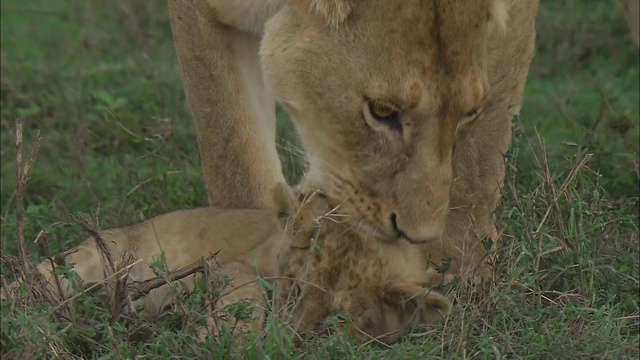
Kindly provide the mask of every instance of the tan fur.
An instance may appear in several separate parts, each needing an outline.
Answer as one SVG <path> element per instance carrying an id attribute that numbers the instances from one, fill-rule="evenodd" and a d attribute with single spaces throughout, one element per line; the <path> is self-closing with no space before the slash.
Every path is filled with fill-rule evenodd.
<path id="1" fill-rule="evenodd" d="M 429 325 L 441 320 L 450 312 L 451 303 L 447 298 L 431 289 L 437 282 L 439 277 L 434 269 L 429 267 L 421 245 L 412 245 L 405 241 L 383 242 L 355 231 L 355 224 L 346 216 L 340 213 L 340 208 L 331 206 L 328 199 L 318 191 L 299 199 L 301 204 L 292 214 L 286 227 L 285 245 L 280 256 L 281 275 L 298 281 L 295 288 L 301 290 L 292 314 L 293 327 L 302 332 L 317 329 L 327 316 L 341 312 L 349 314 L 356 327 L 351 329 L 358 340 L 365 342 L 375 338 L 386 343 L 394 343 L 409 331 L 413 325 Z M 282 293 L 286 296 L 292 292 L 285 287 Z"/>
<path id="2" fill-rule="evenodd" d="M 211 206 L 272 208 L 268 190 L 283 179 L 275 147 L 275 100 L 282 104 L 291 115 L 310 160 L 306 183 L 322 189 L 333 198 L 344 200 L 343 211 L 361 222 L 358 228 L 384 241 L 395 241 L 399 234 L 415 242 L 430 242 L 427 248 L 436 263 L 452 258 L 451 276 L 473 272 L 487 254 L 479 240 L 485 237 L 498 238 L 491 216 L 497 205 L 504 174 L 504 157 L 511 139 L 511 117 L 518 112 L 534 46 L 537 0 L 414 0 L 404 1 L 372 0 L 285 0 L 280 5 L 273 0 L 251 12 L 250 2 L 211 0 L 212 7 L 198 0 L 169 0 L 171 23 L 187 96 L 196 125 L 206 187 Z M 367 111 L 367 100 L 388 105 L 401 113 L 402 133 L 375 121 Z"/>

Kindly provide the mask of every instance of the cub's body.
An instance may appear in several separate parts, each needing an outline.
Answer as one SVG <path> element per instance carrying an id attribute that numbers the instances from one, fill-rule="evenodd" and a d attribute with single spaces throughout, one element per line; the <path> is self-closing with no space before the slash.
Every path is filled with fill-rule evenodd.
<path id="1" fill-rule="evenodd" d="M 143 281 L 155 277 L 151 263 L 160 259 L 163 253 L 166 260 L 166 266 L 169 271 L 184 267 L 198 260 L 215 254 L 215 263 L 220 265 L 223 273 L 229 275 L 237 285 L 254 281 L 257 275 L 266 277 L 275 276 L 277 272 L 276 253 L 282 238 L 282 227 L 273 211 L 242 209 L 197 208 L 164 214 L 130 226 L 108 229 L 100 232 L 100 236 L 109 247 L 115 261 L 119 261 L 126 248 L 133 254 L 135 263 L 129 271 L 129 281 Z M 101 254 L 94 238 L 90 237 L 77 246 L 77 250 L 66 257 L 65 261 L 73 265 L 73 269 L 86 286 L 102 281 L 106 278 Z M 148 311 L 155 313 L 173 301 L 173 291 L 166 286 L 151 291 L 145 302 Z M 249 284 L 233 292 L 227 297 L 222 299 L 223 304 L 243 297 L 256 298 L 259 290 L 257 286 Z M 47 279 L 52 286 L 56 286 L 49 260 L 38 265 L 38 269 Z M 69 297 L 76 291 L 64 277 L 59 277 L 64 297 Z M 180 280 L 184 290 L 191 290 L 193 286 L 193 275 Z"/>

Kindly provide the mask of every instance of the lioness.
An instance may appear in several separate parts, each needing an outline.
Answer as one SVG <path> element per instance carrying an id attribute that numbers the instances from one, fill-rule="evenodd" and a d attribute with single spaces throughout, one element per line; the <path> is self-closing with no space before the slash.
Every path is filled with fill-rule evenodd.
<path id="1" fill-rule="evenodd" d="M 128 281 L 143 281 L 155 277 L 150 263 L 164 252 L 167 266 L 171 269 L 186 266 L 209 254 L 214 254 L 222 272 L 230 276 L 237 287 L 221 296 L 217 307 L 243 299 L 259 302 L 253 313 L 257 320 L 249 323 L 240 320 L 238 334 L 250 330 L 257 330 L 261 326 L 265 307 L 271 304 L 260 303 L 265 299 L 256 277 L 277 278 L 295 275 L 290 271 L 302 268 L 309 253 L 298 250 L 311 242 L 312 235 L 321 242 L 341 251 L 335 254 L 331 269 L 320 266 L 311 271 L 312 279 L 322 281 L 320 286 L 329 285 L 325 295 L 332 299 L 344 298 L 340 305 L 324 308 L 316 300 L 325 300 L 304 295 L 297 312 L 293 316 L 306 324 L 301 330 L 313 330 L 320 324 L 317 320 L 339 311 L 349 311 L 367 338 L 392 333 L 385 341 L 394 342 L 404 333 L 410 320 L 419 323 L 432 323 L 448 312 L 450 305 L 449 299 L 433 291 L 425 295 L 418 292 L 431 285 L 431 278 L 419 255 L 404 260 L 405 266 L 399 267 L 393 258 L 372 255 L 392 249 L 405 249 L 401 246 L 385 245 L 376 251 L 377 240 L 373 239 L 363 247 L 338 224 L 326 227 L 332 229 L 328 236 L 297 231 L 315 227 L 315 220 L 326 213 L 326 201 L 300 202 L 296 204 L 288 186 L 278 184 L 273 191 L 274 202 L 279 210 L 204 208 L 180 211 L 164 214 L 134 225 L 101 231 L 100 235 L 109 247 L 115 259 L 119 259 L 127 248 L 139 261 L 128 272 Z M 79 245 L 65 260 L 70 263 L 84 286 L 104 281 L 105 277 L 101 256 L 94 238 L 89 238 Z M 151 291 L 145 300 L 146 311 L 156 313 L 174 300 L 174 292 L 166 285 Z M 45 260 L 36 267 L 53 288 L 57 287 L 50 262 Z M 72 286 L 66 277 L 58 276 L 64 298 L 74 294 L 77 288 Z M 361 283 L 360 287 L 347 289 L 343 285 L 336 287 L 323 281 L 329 276 L 340 284 Z M 283 227 L 290 213 L 295 214 L 294 229 L 284 232 Z M 180 281 L 183 291 L 193 289 L 191 276 Z M 282 289 L 281 300 L 288 300 L 288 288 L 279 282 L 275 284 Z M 212 317 L 206 320 L 215 333 L 219 328 Z M 360 259 L 355 265 L 348 262 L 351 258 Z M 406 254 L 405 250 L 391 250 L 400 255 Z M 201 329 L 201 337 L 207 334 L 206 329 Z M 19 282 L 15 282 L 9 286 L 15 289 Z M 352 299 L 350 305 L 346 305 L 346 299 Z"/>
<path id="2" fill-rule="evenodd" d="M 518 114 L 534 46 L 537 0 L 211 0 L 168 0 L 168 5 L 173 36 L 190 110 L 195 120 L 205 182 L 211 206 L 271 208 L 270 187 L 284 181 L 275 145 L 275 106 L 278 101 L 290 114 L 304 146 L 309 162 L 306 180 L 333 198 L 345 200 L 343 211 L 361 222 L 357 229 L 387 242 L 402 237 L 414 243 L 424 243 L 438 265 L 451 257 L 450 276 L 465 275 L 478 267 L 487 253 L 480 239 L 497 237 L 492 215 L 497 205 L 504 176 L 504 156 L 511 140 L 511 116 Z"/>
<path id="3" fill-rule="evenodd" d="M 280 271 L 282 277 L 298 280 L 293 287 L 288 282 L 281 282 L 283 296 L 291 292 L 287 287 L 298 290 L 292 316 L 294 328 L 303 331 L 316 330 L 327 316 L 345 311 L 353 319 L 355 327 L 351 327 L 352 333 L 361 342 L 369 341 L 373 338 L 384 343 L 393 343 L 406 334 L 414 325 L 426 325 L 436 323 L 449 313 L 452 303 L 441 294 L 431 289 L 440 280 L 437 272 L 430 267 L 420 245 L 414 245 L 405 241 L 383 242 L 356 230 L 358 225 L 342 214 L 339 206 L 332 206 L 330 200 L 319 191 L 299 195 L 299 206 L 290 216 L 286 229 L 285 243 L 280 254 Z"/>

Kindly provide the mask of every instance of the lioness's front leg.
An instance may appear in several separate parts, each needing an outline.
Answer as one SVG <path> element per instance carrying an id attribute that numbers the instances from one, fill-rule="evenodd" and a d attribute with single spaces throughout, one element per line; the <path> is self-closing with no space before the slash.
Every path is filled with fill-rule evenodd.
<path id="1" fill-rule="evenodd" d="M 438 261 L 442 258 L 452 257 L 450 275 L 460 275 L 464 278 L 485 278 L 490 275 L 484 263 L 487 259 L 484 246 L 480 240 L 484 238 L 496 241 L 498 237 L 494 224 L 494 213 L 500 200 L 502 185 L 505 174 L 505 156 L 510 146 L 512 130 L 511 118 L 520 111 L 526 78 L 534 52 L 535 32 L 535 20 L 538 4 L 537 0 L 509 0 L 508 20 L 505 31 L 494 31 L 489 39 L 487 46 L 488 75 L 490 84 L 489 100 L 486 107 L 473 126 L 460 136 L 453 158 L 454 179 L 451 190 L 451 209 L 447 217 L 445 229 L 442 241 L 430 247 L 433 260 Z"/>
<path id="2" fill-rule="evenodd" d="M 168 4 L 173 37 L 180 66 L 185 90 L 197 133 L 204 178 L 210 206 L 245 208 L 264 208 L 271 207 L 270 191 L 276 183 L 285 182 L 275 146 L 275 101 L 264 89 L 258 56 L 259 34 L 250 30 L 261 30 L 261 23 L 277 8 L 278 2 L 267 1 L 254 5 L 227 1 L 169 0 Z M 238 9 L 246 11 L 258 10 L 258 14 L 251 18 L 253 24 L 245 29 L 223 24 L 219 19 Z"/>
<path id="3" fill-rule="evenodd" d="M 639 13 L 640 3 L 636 0 L 618 0 L 619 3 L 623 11 L 628 24 L 630 29 L 630 34 L 632 39 L 636 46 L 640 46 L 640 34 L 639 36 L 640 27 L 639 22 L 640 18 Z"/>

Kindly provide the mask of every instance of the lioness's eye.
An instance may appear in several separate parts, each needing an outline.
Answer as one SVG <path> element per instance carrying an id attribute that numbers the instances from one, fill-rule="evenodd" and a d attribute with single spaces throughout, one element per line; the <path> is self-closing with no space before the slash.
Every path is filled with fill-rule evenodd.
<path id="1" fill-rule="evenodd" d="M 376 103 L 375 102 L 369 104 L 372 115 L 377 118 L 386 118 L 394 114 L 394 110 L 390 107 L 382 104 Z"/>
<path id="2" fill-rule="evenodd" d="M 387 126 L 393 130 L 402 131 L 402 124 L 399 117 L 399 112 L 393 108 L 387 105 L 371 101 L 368 104 L 370 115 L 377 121 Z"/>
<path id="3" fill-rule="evenodd" d="M 480 114 L 481 110 L 480 108 L 474 108 L 468 112 L 463 116 L 464 120 L 471 120 L 478 116 Z"/>

